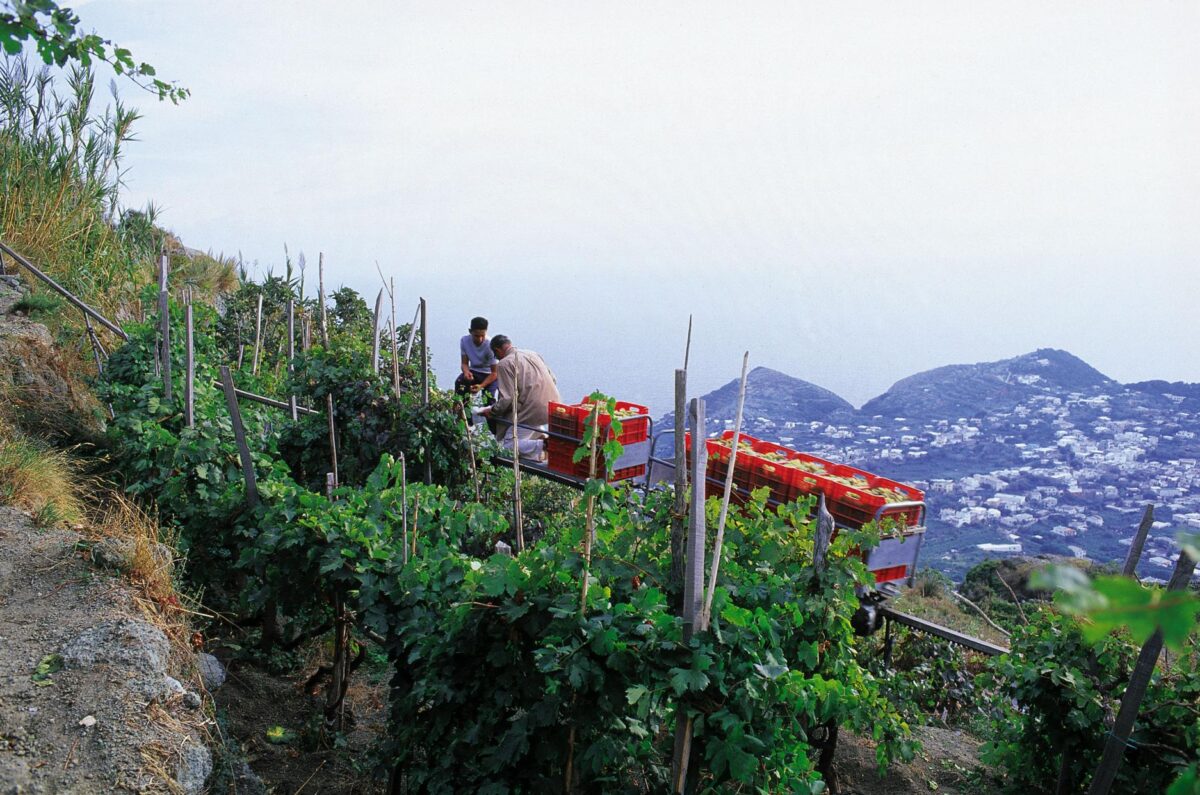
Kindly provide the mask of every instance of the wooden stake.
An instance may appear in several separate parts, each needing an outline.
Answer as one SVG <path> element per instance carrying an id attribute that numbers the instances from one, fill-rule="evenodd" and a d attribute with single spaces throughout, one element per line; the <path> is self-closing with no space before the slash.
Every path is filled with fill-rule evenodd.
<path id="1" fill-rule="evenodd" d="M 395 395 L 399 398 L 400 392 L 399 364 L 397 355 L 398 351 L 397 330 L 395 316 L 395 304 L 394 277 L 390 283 L 389 293 L 391 297 L 392 351 L 392 368 L 393 390 Z"/>
<path id="2" fill-rule="evenodd" d="M 428 412 L 430 401 L 430 396 L 427 337 L 427 307 L 426 300 L 422 297 L 420 301 L 421 333 L 421 368 L 422 404 L 426 412 Z M 425 484 L 429 486 L 432 482 L 432 462 L 430 456 L 425 455 Z M 514 455 L 514 460 L 519 456 Z"/>
<path id="3" fill-rule="evenodd" d="M 689 424 L 693 445 L 691 472 L 692 489 L 690 512 L 690 527 L 687 542 L 687 564 L 684 583 L 683 636 L 685 643 L 691 639 L 701 606 L 705 544 L 704 484 L 706 467 L 706 449 L 703 443 L 705 428 L 705 400 L 697 398 L 690 400 Z M 676 712 L 677 725 L 672 770 L 672 793 L 683 793 L 688 777 L 693 731 L 693 719 L 685 716 L 684 704 L 682 701 Z"/>
<path id="4" fill-rule="evenodd" d="M 1158 629 L 1144 644 L 1139 654 L 1112 730 L 1108 734 L 1101 760 L 1087 795 L 1107 795 L 1118 772 L 1143 698 L 1163 646 L 1162 630 Z M 1186 552 L 1181 551 L 1167 588 L 1168 592 L 1184 590 L 1190 582 L 1196 563 Z"/>
<path id="5" fill-rule="evenodd" d="M 326 400 L 329 435 L 331 447 L 331 458 L 333 481 L 335 486 L 339 483 L 338 474 L 338 460 L 336 430 L 334 407 L 334 403 L 332 394 L 327 394 Z"/>
<path id="6" fill-rule="evenodd" d="M 692 321 L 693 319 L 691 314 L 689 314 L 688 330 L 685 350 L 684 369 L 687 370 L 690 356 L 690 347 L 692 335 Z"/>
<path id="7" fill-rule="evenodd" d="M 1136 569 L 1141 557 L 1146 539 L 1154 521 L 1153 504 L 1147 504 L 1141 521 L 1133 539 L 1123 568 L 1123 575 L 1132 577 L 1136 576 Z"/>
<path id="8" fill-rule="evenodd" d="M 402 547 L 403 551 L 402 562 L 407 564 L 409 558 L 408 553 L 408 534 L 407 511 L 407 487 L 406 464 L 406 458 L 404 453 L 400 451 L 399 458 L 401 469 L 401 507 L 403 544 Z"/>
<path id="9" fill-rule="evenodd" d="M 476 502 L 480 502 L 480 486 L 476 463 L 476 459 L 474 451 L 474 435 L 471 431 L 467 418 L 464 404 L 460 400 L 455 400 L 466 430 L 466 438 L 469 455 L 469 460 L 474 491 L 474 497 Z"/>
<path id="10" fill-rule="evenodd" d="M 249 448 L 246 442 L 245 434 L 234 384 L 229 368 L 222 365 L 220 369 L 221 380 L 225 395 L 241 463 L 246 489 L 246 499 L 248 506 L 252 509 L 256 507 L 258 502 L 258 496 L 255 472 Z"/>
<path id="11" fill-rule="evenodd" d="M 687 370 L 677 369 L 675 373 L 675 440 L 674 503 L 671 526 L 671 591 L 676 594 L 674 608 L 682 610 L 681 598 L 684 583 L 687 501 L 688 473 L 686 459 L 686 396 Z M 705 485 L 702 480 L 694 486 L 703 489 Z M 694 439 L 693 448 L 702 443 Z"/>
<path id="12" fill-rule="evenodd" d="M 381 320 L 382 304 L 384 291 L 381 287 L 376 299 L 373 320 L 373 325 L 372 362 L 373 372 L 378 373 L 380 368 L 379 350 L 380 346 Z"/>
<path id="13" fill-rule="evenodd" d="M 416 337 L 417 327 L 417 322 L 421 312 L 421 304 L 419 301 L 410 326 L 410 333 L 408 339 L 404 356 L 405 361 L 408 361 L 411 357 L 412 348 Z"/>
<path id="14" fill-rule="evenodd" d="M 165 249 L 161 256 L 159 301 L 161 356 L 164 400 L 171 401 L 173 396 L 173 389 L 171 367 L 170 325 L 168 283 L 169 259 Z"/>
<path id="15" fill-rule="evenodd" d="M 700 631 L 707 630 L 711 619 L 711 608 L 718 576 L 722 552 L 724 532 L 730 499 L 740 436 L 747 380 L 748 352 L 745 352 L 743 361 L 731 453 L 728 463 L 728 470 L 726 476 L 709 580 L 702 610 L 700 616 Z"/>
<path id="16" fill-rule="evenodd" d="M 257 375 L 260 361 L 262 326 L 262 317 L 263 297 L 260 287 L 260 292 L 257 299 L 256 320 L 256 325 L 252 361 L 252 375 Z"/>
<path id="17" fill-rule="evenodd" d="M 586 600 L 589 586 L 590 566 L 594 541 L 594 512 L 595 498 L 593 494 L 587 497 L 585 520 L 584 551 L 584 565 L 580 614 L 582 618 L 586 611 Z M 599 412 L 600 406 L 597 402 L 592 411 L 591 423 L 592 435 L 589 446 L 589 480 L 596 478 L 597 450 L 598 439 L 601 432 L 599 425 Z"/>
<path id="18" fill-rule="evenodd" d="M 185 308 L 185 382 L 184 386 L 185 420 L 186 426 L 190 428 L 195 425 L 194 406 L 194 385 L 195 369 L 194 346 L 194 328 L 193 307 L 189 296 Z"/>
<path id="19" fill-rule="evenodd" d="M 319 292 L 320 314 L 320 329 L 324 346 L 327 350 L 330 344 L 326 300 L 323 275 L 323 253 L 319 253 Z"/>
<path id="20" fill-rule="evenodd" d="M 289 296 L 287 304 L 287 357 L 288 363 L 287 367 L 289 374 L 294 374 L 295 344 L 295 316 L 294 299 Z M 297 399 L 294 390 L 289 390 L 289 407 L 292 421 L 298 420 Z"/>
<path id="21" fill-rule="evenodd" d="M 524 552 L 525 544 L 523 529 L 523 510 L 521 494 L 521 478 L 519 444 L 518 437 L 520 363 L 518 359 L 516 365 L 513 382 L 512 415 L 512 423 L 511 427 L 513 456 L 514 492 L 513 500 L 516 535 L 519 552 Z M 517 355 L 514 350 L 509 355 Z"/>

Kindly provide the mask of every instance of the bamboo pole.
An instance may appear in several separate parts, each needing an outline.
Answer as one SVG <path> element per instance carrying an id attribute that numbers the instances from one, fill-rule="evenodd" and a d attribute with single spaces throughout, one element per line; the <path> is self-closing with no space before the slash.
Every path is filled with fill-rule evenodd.
<path id="1" fill-rule="evenodd" d="M 1128 685 L 1122 698 L 1120 708 L 1112 729 L 1108 734 L 1101 759 L 1087 795 L 1107 795 L 1118 772 L 1141 704 L 1163 646 L 1163 634 L 1160 627 L 1144 644 L 1139 654 Z M 1181 551 L 1167 588 L 1168 592 L 1183 590 L 1187 587 L 1197 563 L 1185 552 Z"/>
<path id="2" fill-rule="evenodd" d="M 724 533 L 731 493 L 740 436 L 747 380 L 748 350 L 744 355 L 735 420 L 734 435 L 732 441 L 732 448 L 726 475 L 709 579 L 703 608 L 700 614 L 700 631 L 708 630 L 711 619 L 711 608 L 718 576 L 722 553 Z"/>
<path id="3" fill-rule="evenodd" d="M 170 324 L 168 282 L 169 276 L 169 256 L 164 249 L 161 258 L 159 293 L 160 334 L 163 389 L 163 396 L 165 401 L 171 401 L 173 396 L 173 388 L 171 366 Z"/>
<path id="4" fill-rule="evenodd" d="M 261 289 L 257 298 L 256 319 L 255 334 L 252 361 L 252 375 L 257 375 L 259 366 L 261 349 L 263 297 Z"/>
<path id="5" fill-rule="evenodd" d="M 110 321 L 94 309 L 68 291 L 22 256 L 0 241 L 0 252 L 8 255 L 13 261 L 27 269 L 30 273 L 56 291 L 70 303 L 110 331 L 127 341 L 129 337 L 118 325 Z"/>
<path id="6" fill-rule="evenodd" d="M 195 426 L 194 396 L 195 361 L 194 352 L 194 327 L 193 306 L 189 293 L 185 305 L 185 372 L 184 395 L 185 423 L 188 428 Z"/>
<path id="7" fill-rule="evenodd" d="M 289 403 L 260 395 L 240 389 L 235 389 L 237 397 L 280 409 L 286 410 L 290 409 Z M 297 406 L 296 410 L 298 414 L 317 415 L 321 415 L 320 411 L 302 406 Z M 213 382 L 218 386 L 222 386 L 222 382 L 218 379 Z"/>

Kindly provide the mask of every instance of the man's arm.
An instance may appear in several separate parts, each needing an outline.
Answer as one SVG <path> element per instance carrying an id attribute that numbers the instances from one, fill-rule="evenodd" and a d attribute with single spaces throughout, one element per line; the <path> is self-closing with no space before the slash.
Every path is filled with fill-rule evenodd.
<path id="1" fill-rule="evenodd" d="M 498 364 L 492 364 L 490 373 L 479 385 L 479 389 L 486 389 L 491 384 L 497 380 L 498 376 Z"/>
<path id="2" fill-rule="evenodd" d="M 497 400 L 491 405 L 491 416 L 502 416 L 511 412 L 512 396 L 515 390 L 516 371 L 514 367 L 506 366 L 501 362 L 495 369 L 493 373 L 496 377 L 499 392 Z"/>
<path id="3" fill-rule="evenodd" d="M 469 358 L 464 352 L 461 356 L 461 369 L 464 379 L 468 381 L 473 381 L 474 377 L 469 367 Z"/>

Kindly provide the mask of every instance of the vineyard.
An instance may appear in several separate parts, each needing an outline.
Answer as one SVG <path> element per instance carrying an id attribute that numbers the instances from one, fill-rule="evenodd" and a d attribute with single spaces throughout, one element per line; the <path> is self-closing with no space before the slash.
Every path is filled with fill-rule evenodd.
<path id="1" fill-rule="evenodd" d="M 1120 739 L 1111 792 L 1200 793 L 1200 661 L 1195 624 L 1200 602 L 1188 588 L 1191 566 L 1170 591 L 1116 575 L 1091 578 L 1065 566 L 995 590 L 993 571 L 974 573 L 972 602 L 991 617 L 1010 652 L 990 660 L 905 629 L 863 639 L 851 628 L 861 589 L 875 585 L 861 558 L 888 528 L 842 530 L 822 555 L 816 495 L 769 507 L 765 489 L 727 513 L 716 495 L 683 512 L 673 492 L 611 484 L 598 471 L 580 494 L 531 482 L 489 461 L 499 449 L 470 430 L 460 403 L 433 380 L 423 324 L 381 324 L 382 293 L 374 311 L 347 287 L 325 296 L 323 266 L 314 298 L 302 263 L 287 259 L 283 277 L 217 279 L 212 257 L 190 278 L 181 249 L 160 258 L 154 245 L 172 243 L 145 215 L 127 215 L 117 226 L 101 209 L 102 245 L 128 239 L 130 276 L 118 282 L 83 273 L 55 248 L 19 234 L 38 198 L 5 195 L 3 241 L 20 240 L 44 256 L 43 269 L 114 331 L 82 325 L 60 305 L 59 341 L 86 341 L 100 434 L 88 464 L 155 515 L 183 561 L 176 585 L 203 603 L 197 642 L 235 638 L 240 662 L 269 668 L 296 667 L 296 649 L 317 647 L 323 667 L 311 741 L 336 750 L 357 718 L 345 699 L 367 656 L 378 657 L 388 673 L 385 735 L 360 764 L 371 788 L 388 792 L 824 792 L 836 789 L 831 763 L 839 730 L 870 740 L 880 772 L 920 751 L 910 728 L 924 722 L 969 728 L 983 739 L 983 754 L 1000 785 L 1016 792 L 1087 792 Z M 576 461 L 615 461 L 621 450 L 597 431 L 602 410 L 619 431 L 616 401 L 598 393 Z M 3 132 L 5 175 L 24 169 L 46 130 L 11 124 Z M 679 532 L 701 520 L 724 531 L 699 551 L 700 572 L 684 568 Z M 947 602 L 954 586 L 924 572 L 904 599 Z M 685 621 L 683 606 L 689 576 L 712 605 L 699 625 Z M 18 432 L 0 422 L 0 474 L 11 477 Z M 7 245 L 8 259 L 44 303 L 53 293 L 31 277 L 32 264 Z M 1142 671 L 1146 680 L 1125 730 L 1123 696 Z M 1195 541 L 1184 537 L 1179 571 L 1196 556 Z M 92 304 L 122 319 L 109 322 Z"/>

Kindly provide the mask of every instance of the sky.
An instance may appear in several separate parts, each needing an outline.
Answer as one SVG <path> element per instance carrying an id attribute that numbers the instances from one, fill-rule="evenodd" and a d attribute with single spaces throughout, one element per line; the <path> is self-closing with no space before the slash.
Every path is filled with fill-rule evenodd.
<path id="1" fill-rule="evenodd" d="M 122 82 L 120 92 L 144 114 L 126 158 L 126 206 L 158 205 L 162 223 L 194 248 L 239 255 L 263 272 L 283 272 L 284 245 L 314 266 L 323 253 L 329 282 L 351 286 L 373 302 L 382 273 L 395 279 L 402 322 L 423 295 L 429 302 L 430 343 L 439 382 L 447 387 L 457 369 L 457 341 L 475 314 L 548 361 L 567 400 L 596 389 L 667 412 L 692 316 L 689 390 L 694 397 L 738 377 L 744 350 L 750 361 L 829 388 L 858 406 L 909 374 L 947 364 L 992 361 L 1047 347 L 1067 349 L 1116 380 L 1200 380 L 1200 47 L 1200 3 L 1115 3 L 658 3 L 604 2 L 358 3 L 96 0 L 73 4 L 84 23 L 193 92 L 177 108 Z"/>

